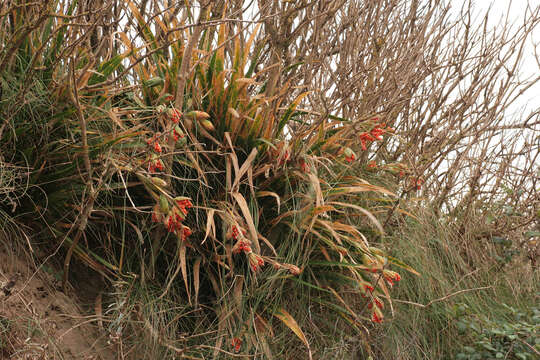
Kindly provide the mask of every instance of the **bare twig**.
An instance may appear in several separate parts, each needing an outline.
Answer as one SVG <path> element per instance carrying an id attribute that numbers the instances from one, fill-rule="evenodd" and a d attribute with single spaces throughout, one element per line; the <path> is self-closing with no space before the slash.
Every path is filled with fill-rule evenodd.
<path id="1" fill-rule="evenodd" d="M 392 300 L 395 302 L 412 305 L 423 308 L 427 308 L 428 307 L 434 303 L 444 301 L 450 298 L 460 294 L 475 291 L 490 289 L 493 287 L 491 286 L 487 286 L 485 287 L 481 287 L 468 289 L 464 289 L 447 295 L 443 297 L 429 301 L 426 305 L 414 302 L 404 300 L 394 299 Z"/>

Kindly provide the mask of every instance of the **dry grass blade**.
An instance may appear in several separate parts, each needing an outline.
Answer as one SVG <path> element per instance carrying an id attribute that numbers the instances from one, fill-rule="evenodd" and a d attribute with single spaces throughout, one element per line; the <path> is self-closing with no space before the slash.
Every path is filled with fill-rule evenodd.
<path id="1" fill-rule="evenodd" d="M 173 285 L 174 281 L 181 271 L 189 303 L 191 304 L 190 287 L 189 287 L 187 270 L 186 257 L 186 245 L 183 239 L 179 235 L 178 240 L 178 258 L 177 256 L 178 264 L 174 272 L 170 277 L 165 289 L 158 299 L 164 298 L 170 290 Z"/>
<path id="2" fill-rule="evenodd" d="M 357 210 L 368 217 L 371 221 L 376 227 L 379 230 L 380 234 L 384 234 L 384 230 L 383 227 L 376 217 L 370 212 L 367 210 L 357 205 L 349 203 L 339 202 L 334 201 L 327 203 L 330 205 L 339 205 L 339 206 L 351 208 Z"/>
<path id="3" fill-rule="evenodd" d="M 235 179 L 232 186 L 232 190 L 233 192 L 237 192 L 241 179 L 244 175 L 252 166 L 251 164 L 255 158 L 257 156 L 258 152 L 256 148 L 253 148 L 251 152 L 236 174 Z"/>
<path id="4" fill-rule="evenodd" d="M 311 173 L 307 175 L 313 187 L 315 194 L 315 203 L 317 207 L 324 205 L 324 199 L 320 184 L 319 178 L 315 175 Z"/>
<path id="5" fill-rule="evenodd" d="M 186 255 L 187 248 L 185 243 L 183 239 L 179 239 L 179 256 L 180 266 L 182 273 L 183 278 L 185 287 L 187 293 L 188 299 L 189 304 L 191 304 L 191 293 L 188 278 L 187 268 Z"/>
<path id="6" fill-rule="evenodd" d="M 379 192 L 396 198 L 396 194 L 383 187 L 366 183 L 364 184 L 357 184 L 353 186 L 338 187 L 329 191 L 331 195 L 342 194 L 356 193 L 363 192 L 368 192 L 370 191 Z"/>
<path id="7" fill-rule="evenodd" d="M 212 236 L 214 239 L 216 235 L 215 224 L 214 219 L 215 209 L 209 209 L 207 212 L 207 218 L 205 234 L 204 238 L 200 244 L 204 244 L 209 235 L 213 235 Z"/>
<path id="8" fill-rule="evenodd" d="M 309 359 L 312 359 L 312 356 L 310 346 L 305 335 L 294 318 L 283 308 L 276 311 L 273 315 L 282 321 L 288 328 L 292 330 L 295 334 L 304 344 L 307 347 Z"/>
<path id="9" fill-rule="evenodd" d="M 103 325 L 103 320 L 102 301 L 102 293 L 100 292 L 97 296 L 95 300 L 94 308 L 98 322 L 98 326 L 102 332 L 104 330 Z"/>
<path id="10" fill-rule="evenodd" d="M 201 258 L 197 258 L 193 266 L 194 289 L 195 294 L 194 295 L 194 306 L 198 308 L 198 298 L 200 286 L 200 272 Z"/>
<path id="11" fill-rule="evenodd" d="M 246 201 L 242 194 L 235 192 L 237 193 L 232 193 L 233 198 L 235 199 L 242 212 L 243 216 L 246 221 L 250 235 L 250 239 L 253 243 L 255 251 L 260 254 L 260 245 L 258 239 L 258 233 L 256 228 L 250 211 Z"/>
<path id="12" fill-rule="evenodd" d="M 241 318 L 242 315 L 243 306 L 243 297 L 244 277 L 242 276 L 236 276 L 232 295 L 233 295 L 234 300 L 238 314 Z"/>
<path id="13" fill-rule="evenodd" d="M 329 287 L 328 288 L 335 297 L 345 308 L 349 313 L 349 314 L 354 316 L 356 319 L 360 319 L 360 317 L 356 313 L 350 306 L 333 288 Z"/>
<path id="14" fill-rule="evenodd" d="M 280 199 L 279 195 L 277 193 L 269 191 L 258 191 L 257 193 L 256 191 L 256 196 L 259 197 L 271 196 L 275 198 L 276 200 L 277 208 L 277 212 L 280 213 L 281 202 Z"/>

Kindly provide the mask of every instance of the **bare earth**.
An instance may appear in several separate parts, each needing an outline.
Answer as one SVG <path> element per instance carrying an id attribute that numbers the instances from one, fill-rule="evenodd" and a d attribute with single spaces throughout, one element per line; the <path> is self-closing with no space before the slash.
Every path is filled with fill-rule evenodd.
<path id="1" fill-rule="evenodd" d="M 36 272 L 36 267 L 28 263 L 24 255 L 18 256 L 5 246 L 7 242 L 0 242 L 0 359 L 57 359 L 106 360 L 115 358 L 106 338 L 105 331 L 99 331 L 95 314 L 84 315 L 76 300 L 70 298 L 61 291 L 60 283 L 50 268 L 44 266 Z"/>

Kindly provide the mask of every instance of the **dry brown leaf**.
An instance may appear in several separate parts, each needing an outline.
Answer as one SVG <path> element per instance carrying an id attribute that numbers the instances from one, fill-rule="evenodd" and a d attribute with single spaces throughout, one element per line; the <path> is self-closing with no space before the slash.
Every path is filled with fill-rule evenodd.
<path id="1" fill-rule="evenodd" d="M 194 299 L 195 307 L 199 306 L 198 305 L 198 295 L 200 287 L 200 269 L 201 259 L 202 258 L 198 257 L 195 262 L 193 268 L 194 285 L 195 295 Z"/>
<path id="2" fill-rule="evenodd" d="M 208 236 L 209 236 L 211 232 L 214 239 L 216 235 L 215 230 L 215 224 L 214 217 L 215 209 L 209 209 L 207 213 L 207 218 L 205 236 L 201 244 L 204 244 Z"/>
<path id="3" fill-rule="evenodd" d="M 340 244 L 342 244 L 341 236 L 336 232 L 332 226 L 332 224 L 327 221 L 321 220 L 322 219 L 317 219 L 316 222 L 320 224 L 327 229 L 336 241 Z"/>
<path id="4" fill-rule="evenodd" d="M 233 296 L 238 313 L 238 314 L 241 319 L 242 315 L 241 313 L 242 311 L 242 301 L 244 277 L 239 275 L 235 277 L 235 281 L 234 285 Z"/>
<path id="5" fill-rule="evenodd" d="M 180 244 L 179 245 L 179 257 L 181 270 L 186 289 L 186 290 L 188 297 L 188 301 L 191 305 L 190 287 L 189 289 L 188 280 L 187 268 L 186 259 L 186 247 L 185 242 L 180 239 L 179 240 Z"/>
<path id="6" fill-rule="evenodd" d="M 275 249 L 268 239 L 263 236 L 259 233 L 258 234 L 258 238 L 262 240 L 270 249 L 277 258 L 278 255 Z"/>
<path id="7" fill-rule="evenodd" d="M 384 234 L 384 230 L 382 226 L 375 216 L 372 213 L 365 209 L 357 205 L 349 203 L 337 202 L 331 202 L 328 204 L 339 205 L 345 207 L 353 208 L 354 209 L 359 211 L 368 217 L 373 223 L 377 228 L 381 234 Z"/>
<path id="8" fill-rule="evenodd" d="M 95 307 L 94 307 L 96 315 L 98 321 L 98 325 L 101 331 L 102 330 L 103 332 L 103 321 L 102 302 L 102 292 L 99 292 L 96 298 L 95 303 Z"/>
<path id="9" fill-rule="evenodd" d="M 333 191 L 336 195 L 340 195 L 344 193 L 349 193 L 364 192 L 371 191 L 378 192 L 395 197 L 397 195 L 390 191 L 385 188 L 367 183 L 359 183 L 352 186 L 335 188 Z"/>
<path id="10" fill-rule="evenodd" d="M 319 206 L 324 205 L 324 200 L 322 192 L 320 185 L 320 182 L 318 177 L 311 173 L 309 173 L 308 176 L 311 183 L 315 192 L 316 198 L 316 206 Z"/>
<path id="11" fill-rule="evenodd" d="M 257 197 L 260 197 L 271 196 L 275 198 L 278 207 L 277 212 L 280 213 L 280 198 L 278 194 L 274 192 L 268 191 L 258 191 L 256 194 Z"/>
<path id="12" fill-rule="evenodd" d="M 308 350 L 309 359 L 312 359 L 312 356 L 310 346 L 305 335 L 294 318 L 284 309 L 282 308 L 275 313 L 273 315 L 279 319 L 296 334 L 299 339 L 304 343 Z"/>
<path id="13" fill-rule="evenodd" d="M 234 181 L 232 187 L 232 191 L 234 192 L 238 191 L 239 184 L 241 179 L 251 165 L 251 163 L 255 158 L 258 152 L 256 148 L 253 148 L 250 154 L 240 168 L 236 172 L 235 180 Z"/>

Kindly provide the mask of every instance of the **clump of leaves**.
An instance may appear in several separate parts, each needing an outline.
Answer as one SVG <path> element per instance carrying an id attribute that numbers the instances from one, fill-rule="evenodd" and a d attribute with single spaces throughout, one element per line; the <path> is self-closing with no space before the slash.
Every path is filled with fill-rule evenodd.
<path id="1" fill-rule="evenodd" d="M 257 47 L 252 46 L 258 28 L 242 37 L 230 34 L 225 22 L 214 29 L 206 29 L 193 56 L 197 66 L 186 82 L 188 86 L 179 107 L 173 80 L 179 70 L 180 50 L 173 51 L 173 59 L 156 54 L 149 63 L 133 60 L 134 72 L 143 86 L 137 101 L 117 108 L 118 122 L 131 125 L 133 131 L 114 147 L 113 156 L 118 177 L 134 185 L 124 189 L 133 209 L 126 218 L 142 239 L 151 243 L 151 248 L 130 271 L 138 272 L 143 279 L 153 278 L 164 285 L 160 298 L 176 293 L 188 307 L 204 306 L 206 316 L 218 319 L 218 336 L 215 347 L 245 353 L 261 351 L 271 358 L 273 349 L 268 345 L 278 328 L 275 319 L 294 332 L 311 354 L 310 344 L 302 326 L 312 304 L 361 333 L 364 321 L 382 322 L 386 311 L 391 310 L 390 287 L 402 279 L 400 274 L 389 269 L 391 262 L 414 273 L 411 268 L 371 245 L 370 241 L 385 233 L 383 227 L 369 209 L 374 203 L 387 204 L 396 195 L 384 187 L 366 181 L 350 164 L 358 159 L 348 146 L 352 142 L 350 125 L 345 119 L 329 118 L 327 124 L 311 123 L 308 114 L 295 111 L 306 94 L 293 95 L 290 105 L 271 108 L 269 104 L 282 103 L 281 94 L 290 92 L 291 85 L 286 83 L 271 93 L 265 91 L 264 70 L 257 62 Z M 390 131 L 380 119 L 370 119 L 364 124 L 366 141 L 378 141 Z M 222 45 L 231 38 L 235 39 L 229 54 Z M 114 261 L 115 267 L 122 268 L 122 262 Z M 320 316 L 321 327 L 329 326 Z M 152 44 L 154 39 L 148 36 L 147 43 Z M 291 122 L 297 125 L 291 132 Z"/>
<path id="2" fill-rule="evenodd" d="M 525 311 L 519 310 L 504 304 L 503 305 L 507 310 L 508 317 L 491 319 L 481 314 L 471 313 L 466 304 L 456 304 L 457 325 L 459 332 L 469 338 L 468 345 L 463 347 L 461 351 L 456 354 L 456 359 L 463 360 L 498 359 L 526 360 L 531 359 L 537 359 L 540 354 L 540 309 L 534 307 Z"/>

